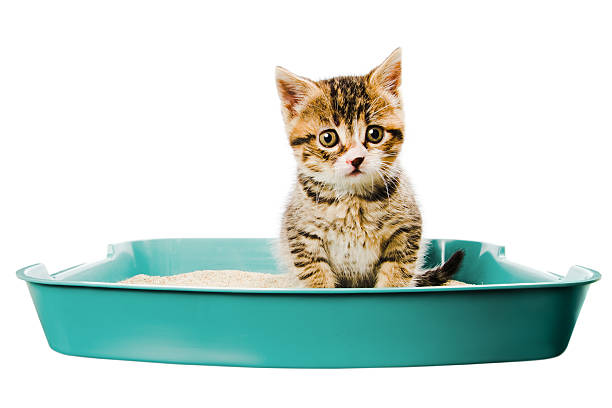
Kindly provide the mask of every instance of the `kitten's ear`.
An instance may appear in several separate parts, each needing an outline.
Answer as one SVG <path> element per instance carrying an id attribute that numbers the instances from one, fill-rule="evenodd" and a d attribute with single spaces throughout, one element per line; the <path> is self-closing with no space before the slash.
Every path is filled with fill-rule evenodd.
<path id="1" fill-rule="evenodd" d="M 370 72 L 368 76 L 371 83 L 388 91 L 394 95 L 399 97 L 399 88 L 401 84 L 401 48 L 397 48 L 386 58 L 384 62 Z"/>
<path id="2" fill-rule="evenodd" d="M 298 107 L 307 97 L 309 95 L 316 91 L 317 85 L 312 81 L 306 78 L 294 74 L 284 68 L 277 66 L 276 69 L 276 81 L 278 93 L 282 103 L 283 110 L 283 114 L 289 118 L 295 115 Z"/>

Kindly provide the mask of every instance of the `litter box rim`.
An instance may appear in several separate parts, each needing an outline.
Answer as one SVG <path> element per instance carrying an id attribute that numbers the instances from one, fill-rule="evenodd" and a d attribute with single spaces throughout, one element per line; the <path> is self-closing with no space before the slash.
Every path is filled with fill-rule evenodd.
<path id="1" fill-rule="evenodd" d="M 18 278 L 27 282 L 45 285 L 76 287 L 85 287 L 109 289 L 182 292 L 262 294 L 294 295 L 298 294 L 311 295 L 375 294 L 388 293 L 419 293 L 465 291 L 501 290 L 566 287 L 592 284 L 602 278 L 598 271 L 579 265 L 572 265 L 565 276 L 550 272 L 538 271 L 544 275 L 548 275 L 558 280 L 532 283 L 507 283 L 460 286 L 411 287 L 391 288 L 248 288 L 202 287 L 150 285 L 141 285 L 100 282 L 94 282 L 70 280 L 55 280 L 56 276 L 68 271 L 76 272 L 77 268 L 88 268 L 102 263 L 113 262 L 116 255 L 115 248 L 123 245 L 146 241 L 173 240 L 165 238 L 161 239 L 125 241 L 120 243 L 109 245 L 106 259 L 91 263 L 82 263 L 50 275 L 43 263 L 33 264 L 20 269 L 16 273 Z M 464 242 L 478 242 L 488 246 L 493 249 L 497 259 L 507 263 L 511 263 L 505 259 L 505 247 L 480 241 L 470 241 L 460 240 Z M 182 240 L 215 239 L 219 238 L 178 238 Z M 245 238 L 221 238 L 228 240 Z"/>

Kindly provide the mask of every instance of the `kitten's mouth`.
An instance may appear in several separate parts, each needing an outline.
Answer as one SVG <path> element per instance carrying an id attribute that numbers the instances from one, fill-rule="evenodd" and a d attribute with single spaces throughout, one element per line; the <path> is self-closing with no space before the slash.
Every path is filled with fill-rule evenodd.
<path id="1" fill-rule="evenodd" d="M 356 169 L 354 170 L 350 173 L 348 175 L 349 177 L 354 176 L 356 176 L 362 174 L 362 172 L 360 170 Z"/>

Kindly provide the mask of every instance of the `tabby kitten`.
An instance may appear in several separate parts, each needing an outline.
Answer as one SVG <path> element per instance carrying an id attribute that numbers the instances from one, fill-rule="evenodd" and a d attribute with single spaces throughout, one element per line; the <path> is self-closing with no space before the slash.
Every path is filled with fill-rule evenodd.
<path id="1" fill-rule="evenodd" d="M 379 66 L 364 76 L 342 76 L 316 82 L 296 75 L 281 67 L 276 67 L 276 81 L 286 129 L 297 164 L 297 180 L 282 220 L 280 247 L 281 258 L 305 286 L 314 288 L 427 286 L 443 284 L 457 271 L 464 254 L 460 250 L 440 267 L 424 272 L 419 270 L 421 243 L 421 215 L 408 179 L 403 173 L 397 160 L 404 137 L 404 123 L 399 88 L 401 80 L 401 52 L 399 47 Z"/>

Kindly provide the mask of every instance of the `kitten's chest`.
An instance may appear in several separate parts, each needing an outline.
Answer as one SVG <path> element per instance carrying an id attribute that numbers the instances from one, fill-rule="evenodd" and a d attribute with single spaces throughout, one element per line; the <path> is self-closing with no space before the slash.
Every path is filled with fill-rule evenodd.
<path id="1" fill-rule="evenodd" d="M 339 205 L 325 213 L 325 218 L 329 224 L 325 237 L 326 248 L 333 268 L 338 272 L 347 275 L 366 274 L 371 272 L 380 255 L 380 240 L 375 221 L 366 207 Z"/>

